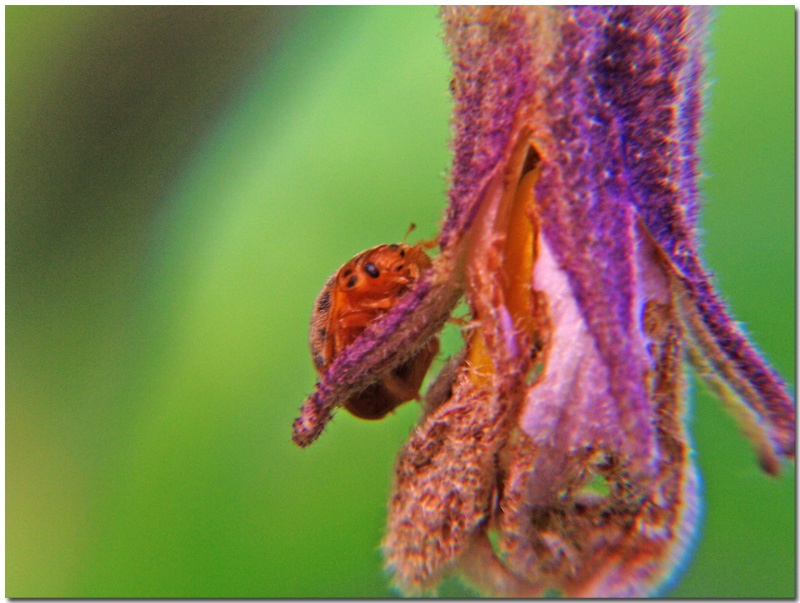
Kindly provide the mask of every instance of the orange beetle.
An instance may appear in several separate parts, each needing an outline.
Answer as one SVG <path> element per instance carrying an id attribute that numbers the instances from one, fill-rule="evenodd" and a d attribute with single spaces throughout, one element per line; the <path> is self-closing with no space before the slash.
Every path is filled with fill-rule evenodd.
<path id="1" fill-rule="evenodd" d="M 346 263 L 326 282 L 316 301 L 311 319 L 310 344 L 312 357 L 316 370 L 320 373 L 374 320 L 394 307 L 403 293 L 419 278 L 422 272 L 432 267 L 432 262 L 422 247 L 428 244 L 408 245 L 402 243 L 378 246 L 362 252 Z M 439 340 L 435 338 L 413 357 L 359 394 L 348 400 L 344 405 L 351 414 L 364 419 L 379 419 L 404 402 L 418 398 L 420 386 L 433 359 L 439 350 Z"/>

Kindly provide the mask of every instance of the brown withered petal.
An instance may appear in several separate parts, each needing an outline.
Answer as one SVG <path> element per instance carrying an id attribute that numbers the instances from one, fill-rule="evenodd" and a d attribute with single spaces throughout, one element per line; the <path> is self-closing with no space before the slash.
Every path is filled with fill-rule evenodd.
<path id="1" fill-rule="evenodd" d="M 393 571 L 396 585 L 406 594 L 419 595 L 433 588 L 443 574 L 449 570 L 470 539 L 489 513 L 491 497 L 495 489 L 495 458 L 504 439 L 500 436 L 508 429 L 508 412 L 504 402 L 473 383 L 466 374 L 462 372 L 453 388 L 453 399 L 441 406 L 419 426 L 401 452 L 396 469 L 396 483 L 390 503 L 388 530 L 383 545 L 388 567 Z"/>

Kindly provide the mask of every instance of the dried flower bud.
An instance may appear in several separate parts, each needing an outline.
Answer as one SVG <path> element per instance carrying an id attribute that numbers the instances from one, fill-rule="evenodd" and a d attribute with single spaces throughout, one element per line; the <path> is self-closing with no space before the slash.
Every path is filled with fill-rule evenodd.
<path id="1" fill-rule="evenodd" d="M 295 425 L 295 441 L 305 446 L 319 434 L 333 409 L 411 357 L 436 336 L 463 292 L 472 313 L 462 352 L 449 361 L 429 389 L 422 420 L 399 455 L 383 550 L 396 587 L 409 596 L 433 591 L 443 577 L 456 571 L 486 596 L 527 597 L 557 591 L 568 597 L 639 597 L 655 592 L 678 566 L 695 531 L 697 482 L 685 425 L 684 358 L 689 360 L 739 418 L 766 472 L 778 473 L 781 458 L 794 458 L 794 406 L 781 379 L 758 354 L 725 310 L 699 257 L 696 236 L 698 131 L 705 10 L 698 7 L 464 7 L 444 9 L 445 37 L 453 56 L 454 156 L 449 202 L 434 266 L 395 307 L 369 327 L 328 368 Z"/>

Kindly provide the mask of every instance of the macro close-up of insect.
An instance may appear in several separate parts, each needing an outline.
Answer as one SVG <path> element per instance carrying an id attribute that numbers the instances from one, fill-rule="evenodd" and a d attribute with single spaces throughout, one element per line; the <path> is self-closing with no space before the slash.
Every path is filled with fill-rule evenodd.
<path id="1" fill-rule="evenodd" d="M 581 598 L 790 599 L 797 596 L 796 489 L 796 10 L 789 6 L 273 6 L 28 5 L 6 6 L 6 210 L 5 595 L 10 599 L 196 599 Z"/>
<path id="2" fill-rule="evenodd" d="M 315 303 L 311 319 L 310 338 L 311 353 L 315 368 L 321 372 L 375 319 L 394 307 L 400 298 L 432 264 L 424 248 L 432 245 L 427 243 L 412 245 L 402 243 L 380 245 L 360 253 L 341 267 L 325 284 Z M 354 416 L 364 419 L 380 419 L 403 403 L 418 397 L 420 386 L 431 363 L 439 349 L 438 339 L 434 339 L 399 367 L 391 371 L 379 381 L 347 401 L 344 406 Z"/>

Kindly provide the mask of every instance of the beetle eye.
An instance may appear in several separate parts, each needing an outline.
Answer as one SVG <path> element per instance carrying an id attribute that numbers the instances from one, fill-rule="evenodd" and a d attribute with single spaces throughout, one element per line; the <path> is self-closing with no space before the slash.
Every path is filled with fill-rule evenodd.
<path id="1" fill-rule="evenodd" d="M 379 269 L 371 262 L 369 262 L 364 265 L 364 271 L 371 277 L 376 279 L 379 275 Z"/>

